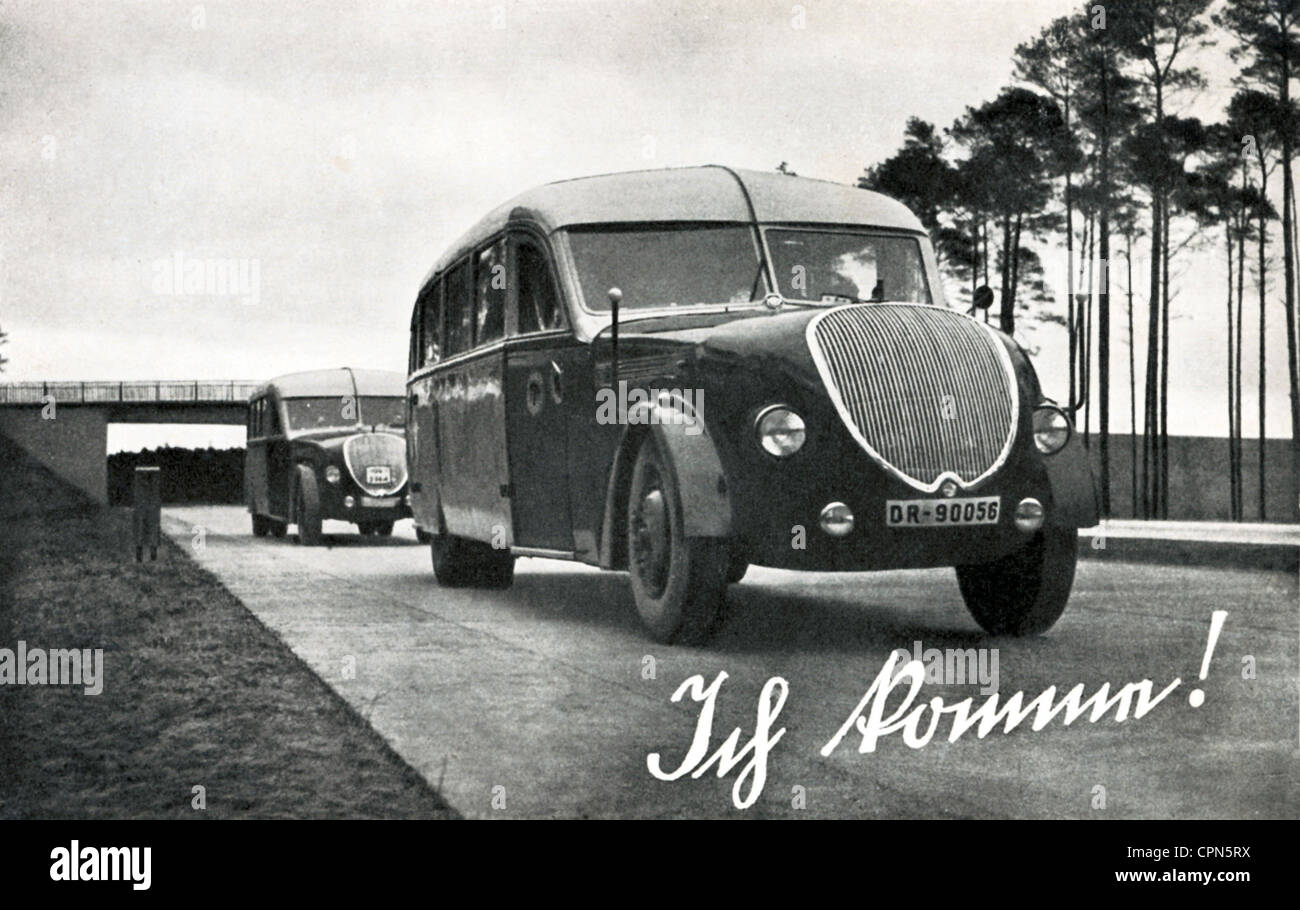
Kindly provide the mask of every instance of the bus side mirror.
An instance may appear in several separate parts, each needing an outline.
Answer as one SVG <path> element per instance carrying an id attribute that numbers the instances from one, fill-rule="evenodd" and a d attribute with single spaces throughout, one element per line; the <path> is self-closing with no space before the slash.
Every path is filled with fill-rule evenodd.
<path id="1" fill-rule="evenodd" d="M 982 310 L 988 310 L 994 302 L 994 292 L 986 285 L 981 285 L 975 291 L 973 297 L 973 304 L 974 308 Z"/>

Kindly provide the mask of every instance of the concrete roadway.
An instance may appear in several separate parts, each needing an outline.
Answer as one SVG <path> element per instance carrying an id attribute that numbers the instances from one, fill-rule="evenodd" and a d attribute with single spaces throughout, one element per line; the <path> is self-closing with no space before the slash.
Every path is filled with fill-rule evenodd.
<path id="1" fill-rule="evenodd" d="M 381 733 L 400 755 L 468 817 L 1038 817 L 1099 818 L 1300 817 L 1300 609 L 1294 575 L 1258 570 L 1081 562 L 1071 606 L 1050 634 L 1033 640 L 985 639 L 968 616 L 950 570 L 824 576 L 755 569 L 731 592 L 732 616 L 708 648 L 666 647 L 648 640 L 639 629 L 625 575 L 554 561 L 521 558 L 512 590 L 440 589 L 408 521 L 388 540 L 358 537 L 349 525 L 326 523 L 327 547 L 303 548 L 289 540 L 255 539 L 240 506 L 165 509 L 164 527 Z M 1178 676 L 1184 682 L 1142 718 L 1056 721 L 1035 732 L 1028 721 L 1012 732 L 947 739 L 952 720 L 943 718 L 931 743 L 913 750 L 894 732 L 869 754 L 858 753 L 861 735 L 851 729 L 828 758 L 819 753 L 855 710 L 893 648 L 997 648 L 1001 697 L 1085 684 L 1084 695 L 1150 679 L 1157 694 Z M 695 735 L 699 704 L 669 697 L 693 673 L 709 682 L 725 670 L 708 754 L 737 726 L 742 747 L 754 733 L 759 692 L 771 676 L 787 679 L 790 694 L 773 727 L 787 729 L 768 757 L 766 788 L 744 812 L 733 807 L 733 787 L 744 761 L 721 780 L 713 767 L 702 779 L 655 780 L 647 769 L 647 754 L 661 751 L 664 770 L 676 770 Z M 978 685 L 926 683 L 916 703 L 986 698 Z M 1204 684 L 1197 681 L 1213 609 L 1229 612 Z M 1200 684 L 1205 704 L 1192 708 L 1188 695 Z M 903 687 L 890 698 L 886 716 L 902 703 Z"/>

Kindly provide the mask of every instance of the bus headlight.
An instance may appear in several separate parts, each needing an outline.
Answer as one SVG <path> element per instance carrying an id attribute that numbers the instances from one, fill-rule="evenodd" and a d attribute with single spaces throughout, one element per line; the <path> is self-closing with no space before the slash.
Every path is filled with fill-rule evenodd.
<path id="1" fill-rule="evenodd" d="M 1048 455 L 1055 454 L 1065 447 L 1069 440 L 1072 432 L 1069 419 L 1058 407 L 1046 405 L 1036 409 L 1033 414 L 1033 427 L 1035 444 L 1041 453 Z"/>
<path id="2" fill-rule="evenodd" d="M 806 438 L 806 429 L 804 421 L 797 413 L 782 405 L 773 405 L 760 412 L 755 422 L 758 439 L 763 449 L 773 456 L 784 458 L 794 454 L 803 446 Z"/>
<path id="3" fill-rule="evenodd" d="M 334 465 L 330 465 L 325 468 L 324 473 L 326 481 L 332 484 L 336 484 L 339 483 L 341 475 L 338 467 Z"/>

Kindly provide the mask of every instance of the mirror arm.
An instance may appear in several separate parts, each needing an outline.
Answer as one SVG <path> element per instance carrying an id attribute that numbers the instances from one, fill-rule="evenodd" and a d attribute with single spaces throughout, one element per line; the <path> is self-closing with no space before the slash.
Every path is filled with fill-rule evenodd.
<path id="1" fill-rule="evenodd" d="M 1087 395 L 1086 391 L 1080 387 L 1080 395 L 1077 400 L 1069 402 L 1066 409 L 1070 414 L 1072 420 L 1076 413 L 1086 406 L 1087 399 Z"/>
<path id="2" fill-rule="evenodd" d="M 1070 400 L 1066 409 L 1069 413 L 1073 421 L 1078 411 L 1085 407 L 1088 397 L 1088 390 L 1087 385 L 1083 380 L 1084 377 L 1079 377 L 1080 381 L 1075 384 L 1078 391 L 1078 396 L 1077 400 Z M 1079 366 L 1082 367 L 1086 377 L 1087 366 L 1080 357 Z M 1071 371 L 1076 368 L 1072 364 Z M 1082 322 L 1081 317 L 1078 321 Z"/>

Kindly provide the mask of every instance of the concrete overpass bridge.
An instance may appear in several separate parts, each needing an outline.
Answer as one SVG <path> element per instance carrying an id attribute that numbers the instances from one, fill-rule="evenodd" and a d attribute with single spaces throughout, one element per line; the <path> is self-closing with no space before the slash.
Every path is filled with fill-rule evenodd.
<path id="1" fill-rule="evenodd" d="M 107 428 L 110 423 L 176 423 L 244 425 L 248 398 L 261 382 L 237 380 L 160 380 L 152 381 L 35 381 L 0 384 L 0 431 L 47 466 L 103 504 L 107 501 Z"/>

